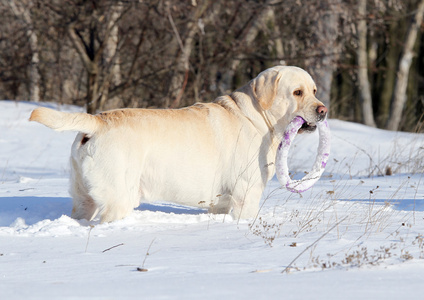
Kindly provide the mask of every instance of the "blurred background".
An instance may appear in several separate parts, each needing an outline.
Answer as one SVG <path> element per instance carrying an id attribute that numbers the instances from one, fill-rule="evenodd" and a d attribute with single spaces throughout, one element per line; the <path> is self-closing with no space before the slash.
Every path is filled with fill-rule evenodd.
<path id="1" fill-rule="evenodd" d="M 297 65 L 309 71 L 318 85 L 318 96 L 329 108 L 331 118 L 358 122 L 374 127 L 424 133 L 424 0 L 234 0 L 230 1 L 220 0 L 116 0 L 0 0 L 0 99 L 15 100 L 46 101 L 84 106 L 90 114 L 100 110 L 124 107 L 177 108 L 199 102 L 210 102 L 220 95 L 229 93 L 245 84 L 263 70 L 276 65 Z"/>

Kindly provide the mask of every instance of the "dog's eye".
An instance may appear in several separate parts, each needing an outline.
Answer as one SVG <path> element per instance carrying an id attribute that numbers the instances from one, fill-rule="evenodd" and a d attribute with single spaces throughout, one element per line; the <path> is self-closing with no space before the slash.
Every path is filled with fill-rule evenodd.
<path id="1" fill-rule="evenodd" d="M 316 94 L 317 90 L 315 89 L 313 90 L 314 96 Z"/>
<path id="2" fill-rule="evenodd" d="M 302 90 L 296 90 L 292 93 L 296 96 L 302 96 Z"/>

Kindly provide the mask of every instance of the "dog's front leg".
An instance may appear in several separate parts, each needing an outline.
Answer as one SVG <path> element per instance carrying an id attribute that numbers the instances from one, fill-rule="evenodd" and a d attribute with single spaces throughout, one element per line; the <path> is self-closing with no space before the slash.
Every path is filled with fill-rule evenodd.
<path id="1" fill-rule="evenodd" d="M 234 220 L 247 219 L 256 217 L 259 211 L 259 204 L 263 190 L 263 189 L 258 186 L 256 187 L 251 187 L 245 191 L 240 191 L 239 193 L 235 193 L 232 197 L 232 211 L 231 213 Z"/>

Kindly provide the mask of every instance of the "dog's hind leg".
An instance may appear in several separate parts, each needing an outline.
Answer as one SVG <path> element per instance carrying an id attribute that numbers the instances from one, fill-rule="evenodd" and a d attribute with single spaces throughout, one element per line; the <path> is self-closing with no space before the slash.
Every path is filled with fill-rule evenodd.
<path id="1" fill-rule="evenodd" d="M 93 195 L 99 209 L 101 223 L 114 221 L 122 219 L 126 217 L 132 213 L 133 209 L 139 205 L 139 195 L 133 191 L 127 190 L 122 186 L 115 185 L 111 186 L 97 189 L 93 189 L 91 193 Z"/>
<path id="2" fill-rule="evenodd" d="M 71 217 L 75 219 L 85 219 L 89 221 L 91 221 L 98 214 L 98 210 L 97 206 L 93 200 L 89 195 L 86 195 L 86 197 L 73 197 L 73 207 Z"/>
<path id="3" fill-rule="evenodd" d="M 90 189 L 89 193 L 99 210 L 101 223 L 122 219 L 130 215 L 134 208 L 138 206 L 140 202 L 140 175 L 135 171 L 135 167 L 128 164 L 126 164 L 127 168 L 118 168 L 111 164 L 104 164 L 106 165 L 96 164 L 92 170 L 89 185 L 90 185 Z M 96 173 L 96 177 L 92 175 Z"/>
<path id="4" fill-rule="evenodd" d="M 132 148 L 128 149 L 122 147 L 121 143 L 116 141 L 117 136 L 116 132 L 111 131 L 104 134 L 95 136 L 89 139 L 84 135 L 78 136 L 74 142 L 71 161 L 71 193 L 74 199 L 74 209 L 73 216 L 76 218 L 94 218 L 98 212 L 101 222 L 109 222 L 121 219 L 129 215 L 135 207 L 139 206 L 140 196 L 140 164 L 137 164 L 136 156 Z"/>
<path id="5" fill-rule="evenodd" d="M 75 219 L 85 219 L 90 221 L 95 218 L 98 212 L 98 208 L 92 197 L 89 195 L 87 187 L 84 185 L 84 181 L 82 179 L 80 169 L 77 164 L 75 160 L 71 159 L 71 169 L 70 188 L 69 192 L 73 199 L 73 207 L 71 217 Z"/>
<path id="6" fill-rule="evenodd" d="M 83 186 L 81 182 L 76 181 L 74 176 L 71 176 L 71 182 L 70 193 L 73 199 L 73 207 L 71 217 L 75 219 L 85 219 L 91 221 L 96 216 L 98 212 L 98 208 L 96 204 L 92 198 L 87 192 L 85 187 Z"/>

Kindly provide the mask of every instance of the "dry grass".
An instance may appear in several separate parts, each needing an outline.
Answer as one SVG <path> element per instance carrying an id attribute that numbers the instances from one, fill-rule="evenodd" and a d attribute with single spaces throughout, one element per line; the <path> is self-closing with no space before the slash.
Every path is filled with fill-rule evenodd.
<path id="1" fill-rule="evenodd" d="M 420 192 L 419 188 L 424 176 L 421 172 L 424 168 L 424 148 L 416 147 L 407 153 L 401 149 L 400 145 L 395 145 L 396 150 L 383 159 L 373 160 L 371 155 L 367 155 L 371 161 L 363 179 L 356 174 L 353 167 L 356 157 L 349 161 L 345 159 L 333 162 L 331 170 L 322 180 L 327 180 L 323 184 L 330 187 L 314 191 L 305 198 L 286 192 L 271 191 L 262 204 L 260 216 L 249 225 L 250 232 L 263 240 L 266 245 L 272 247 L 276 244 L 298 248 L 300 252 L 285 268 L 283 272 L 308 269 L 357 268 L 400 263 L 414 259 L 424 259 L 424 239 L 422 234 L 410 233 L 416 223 L 415 208 L 409 211 L 395 210 L 393 205 L 405 199 L 418 199 Z M 339 240 L 346 239 L 350 241 L 347 245 L 334 247 L 334 252 L 323 255 L 318 244 L 330 233 Z M 399 181 L 392 177 L 387 185 L 376 184 L 366 189 L 374 180 L 381 183 L 383 177 L 400 173 L 412 174 L 409 176 L 398 176 Z M 305 248 L 304 242 L 306 237 L 320 232 L 324 233 Z M 296 266 L 297 260 L 309 251 L 309 260 L 301 266 Z M 271 211 L 269 201 L 273 201 L 275 206 Z M 292 205 L 297 198 L 301 206 Z M 411 180 L 411 176 L 417 173 L 421 175 Z M 263 205 L 268 202 L 267 208 Z"/>

